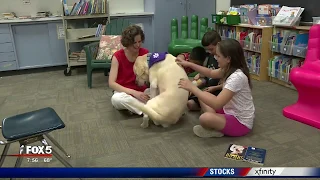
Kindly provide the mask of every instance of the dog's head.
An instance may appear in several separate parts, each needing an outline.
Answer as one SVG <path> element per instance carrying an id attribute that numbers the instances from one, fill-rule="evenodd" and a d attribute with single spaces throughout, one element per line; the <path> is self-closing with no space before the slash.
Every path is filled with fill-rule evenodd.
<path id="1" fill-rule="evenodd" d="M 243 153 L 244 147 L 242 146 L 236 145 L 232 145 L 230 148 L 230 149 L 232 152 L 232 154 L 239 154 Z"/>
<path id="2" fill-rule="evenodd" d="M 144 56 L 139 56 L 136 60 L 133 67 L 133 70 L 136 76 L 136 83 L 138 86 L 142 86 L 149 83 L 149 70 L 147 60 L 147 55 L 142 55 Z"/>

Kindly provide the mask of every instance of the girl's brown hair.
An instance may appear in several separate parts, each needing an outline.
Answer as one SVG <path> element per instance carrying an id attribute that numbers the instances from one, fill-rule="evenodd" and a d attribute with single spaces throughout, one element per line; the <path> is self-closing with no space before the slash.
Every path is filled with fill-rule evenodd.
<path id="1" fill-rule="evenodd" d="M 224 74 L 222 80 L 220 81 L 225 82 L 228 77 L 238 69 L 242 70 L 242 71 L 247 77 L 250 88 L 252 88 L 252 85 L 248 66 L 244 56 L 244 52 L 242 47 L 238 41 L 233 39 L 227 39 L 222 41 L 217 44 L 217 49 L 218 47 L 220 52 L 224 57 L 228 57 L 230 58 L 230 62 L 227 68 L 222 70 Z"/>

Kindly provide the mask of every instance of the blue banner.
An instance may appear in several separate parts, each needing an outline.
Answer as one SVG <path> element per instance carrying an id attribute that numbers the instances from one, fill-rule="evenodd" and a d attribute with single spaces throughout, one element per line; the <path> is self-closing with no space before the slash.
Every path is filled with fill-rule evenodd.
<path id="1" fill-rule="evenodd" d="M 320 178 L 320 168 L 311 168 L 289 167 L 265 167 L 243 168 L 211 168 L 205 167 L 203 168 L 0 168 L 0 178 L 197 178 L 201 177 L 230 178 L 276 178 Z"/>
<path id="2" fill-rule="evenodd" d="M 204 173 L 202 168 L 0 168 L 0 178 L 183 178 L 187 178 L 199 177 L 200 173 Z M 208 168 L 204 168 L 205 171 Z"/>

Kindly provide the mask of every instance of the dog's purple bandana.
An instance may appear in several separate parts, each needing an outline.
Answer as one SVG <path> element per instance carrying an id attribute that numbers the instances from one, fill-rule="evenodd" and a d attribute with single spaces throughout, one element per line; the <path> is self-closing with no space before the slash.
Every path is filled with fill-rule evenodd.
<path id="1" fill-rule="evenodd" d="M 150 69 L 154 64 L 155 64 L 165 59 L 166 57 L 167 52 L 159 53 L 160 52 L 157 52 L 153 53 L 149 53 L 147 56 L 148 64 Z"/>

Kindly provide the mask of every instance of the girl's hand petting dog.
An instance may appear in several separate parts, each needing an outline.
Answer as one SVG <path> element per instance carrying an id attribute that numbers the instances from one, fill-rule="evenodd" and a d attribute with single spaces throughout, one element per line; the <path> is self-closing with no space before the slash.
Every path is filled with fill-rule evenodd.
<path id="1" fill-rule="evenodd" d="M 191 64 L 191 62 L 184 60 L 180 58 L 176 58 L 176 63 L 181 66 L 184 67 L 189 67 Z"/>
<path id="2" fill-rule="evenodd" d="M 150 98 L 148 95 L 143 92 L 136 91 L 134 94 L 132 94 L 135 98 L 144 103 L 148 103 L 147 102 Z"/>
<path id="3" fill-rule="evenodd" d="M 190 80 L 186 79 L 180 79 L 179 84 L 178 82 L 179 88 L 182 88 L 190 92 L 193 92 L 194 89 L 197 88 Z"/>

